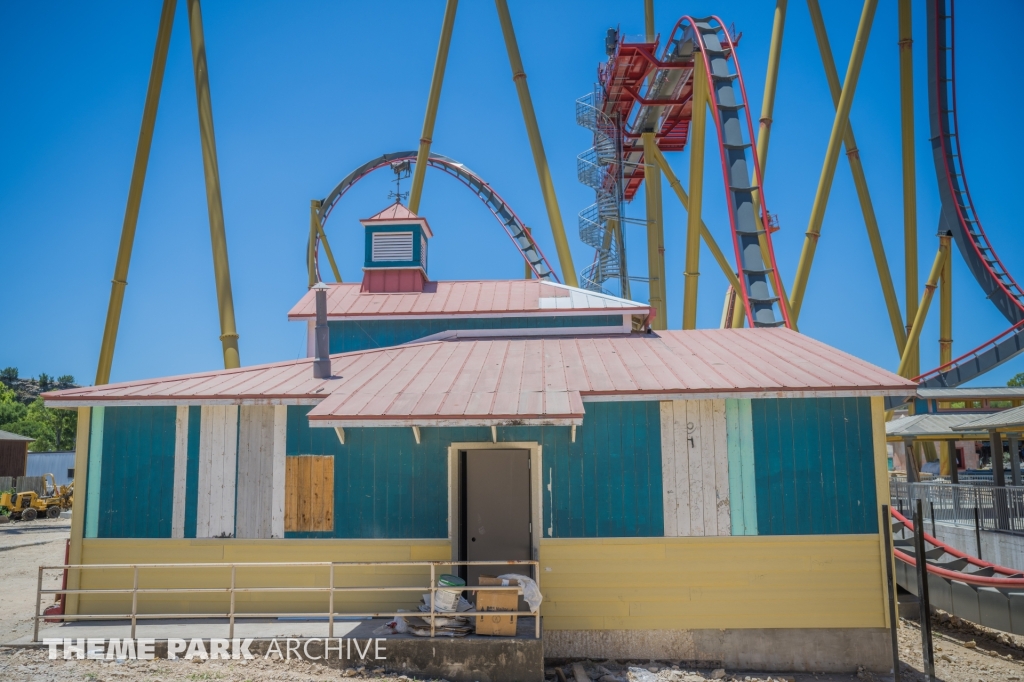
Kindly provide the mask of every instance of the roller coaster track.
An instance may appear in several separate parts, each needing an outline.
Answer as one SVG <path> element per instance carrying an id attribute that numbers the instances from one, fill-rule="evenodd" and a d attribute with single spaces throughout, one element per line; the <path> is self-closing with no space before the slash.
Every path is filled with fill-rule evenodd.
<path id="1" fill-rule="evenodd" d="M 560 281 L 531 235 L 527 227 L 512 209 L 487 182 L 463 164 L 442 155 L 430 154 L 427 162 L 429 167 L 438 169 L 462 182 L 483 202 L 501 225 L 537 278 L 555 281 Z M 415 162 L 417 155 L 415 150 L 385 154 L 358 167 L 341 180 L 322 202 L 319 211 L 319 220 L 323 226 L 341 198 L 351 187 L 374 171 L 405 161 Z M 319 265 L 319 235 L 314 244 L 314 263 L 318 281 L 321 281 Z"/>
<path id="2" fill-rule="evenodd" d="M 750 327 L 792 326 L 785 306 L 780 306 L 781 315 L 777 315 L 775 307 L 779 300 L 771 291 L 782 291 L 769 232 L 764 229 L 771 224 L 766 206 L 761 168 L 753 149 L 755 138 L 735 42 L 720 18 L 716 16 L 700 20 L 685 16 L 677 22 L 666 46 L 666 53 L 685 51 L 686 42 L 695 43 L 703 54 L 718 138 L 731 227 L 742 288 L 742 294 Z M 764 263 L 760 246 L 762 236 L 766 242 L 770 263 Z M 760 196 L 760 219 L 755 213 L 755 192 Z M 769 288 L 769 275 L 774 282 Z"/>
<path id="3" fill-rule="evenodd" d="M 987 296 L 1012 325 L 1009 329 L 969 352 L 948 363 L 916 377 L 922 387 L 953 387 L 977 377 L 1024 351 L 1024 292 L 1000 260 L 983 228 L 969 191 L 963 162 L 957 118 L 955 61 L 954 0 L 927 0 L 929 57 L 929 101 L 933 155 L 941 200 L 940 233 L 952 235 L 964 260 Z"/>
<path id="4" fill-rule="evenodd" d="M 1024 634 L 1024 573 L 978 559 L 948 545 L 924 532 L 925 552 L 930 602 L 932 607 L 941 609 L 972 622 L 1003 631 Z M 892 508 L 893 553 L 895 558 L 896 582 L 914 595 L 919 595 L 917 572 L 917 558 L 912 537 L 908 538 L 905 531 L 914 531 L 914 523 Z"/>
<path id="5" fill-rule="evenodd" d="M 755 138 L 734 38 L 717 16 L 700 19 L 684 16 L 677 22 L 660 55 L 656 57 L 658 42 L 632 42 L 619 37 L 608 61 L 599 68 L 601 93 L 585 103 L 601 110 L 607 120 L 616 121 L 620 127 L 621 150 L 615 162 L 605 162 L 608 172 L 621 172 L 623 199 L 631 200 L 644 180 L 644 164 L 654 162 L 642 158 L 641 133 L 653 131 L 658 148 L 665 152 L 682 150 L 687 140 L 692 113 L 692 78 L 697 50 L 703 55 L 711 102 L 712 118 L 716 125 L 732 237 L 748 322 L 753 327 L 791 326 L 786 309 L 774 293 L 782 290 L 770 237 L 764 226 L 771 226 L 764 196 L 761 170 L 752 146 Z M 598 178 L 584 178 L 581 171 L 581 180 L 594 187 L 612 186 L 610 180 L 602 184 Z M 593 221 L 581 221 L 581 231 L 588 228 L 597 242 Z M 765 263 L 759 243 L 763 237 L 769 262 Z M 598 260 L 604 255 L 598 246 Z M 761 201 L 756 209 L 755 195 Z"/>

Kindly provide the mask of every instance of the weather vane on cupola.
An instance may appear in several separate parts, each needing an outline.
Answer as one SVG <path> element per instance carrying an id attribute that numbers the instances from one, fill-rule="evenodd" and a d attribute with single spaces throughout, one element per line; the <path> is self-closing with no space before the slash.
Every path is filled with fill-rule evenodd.
<path id="1" fill-rule="evenodd" d="M 411 160 L 404 160 L 391 163 L 390 166 L 395 175 L 395 179 L 396 189 L 388 193 L 388 198 L 393 198 L 398 203 L 402 203 L 403 199 L 408 198 L 409 192 L 401 192 L 401 180 L 410 177 L 411 173 Z"/>

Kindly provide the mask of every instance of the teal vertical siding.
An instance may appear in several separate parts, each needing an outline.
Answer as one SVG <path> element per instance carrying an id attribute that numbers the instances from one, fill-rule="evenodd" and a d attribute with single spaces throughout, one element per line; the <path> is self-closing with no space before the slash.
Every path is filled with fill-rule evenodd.
<path id="1" fill-rule="evenodd" d="M 165 538 L 171 535 L 176 414 L 176 407 L 106 407 L 103 418 L 101 478 L 97 538 Z"/>
<path id="2" fill-rule="evenodd" d="M 755 462 L 750 400 L 744 399 L 734 400 L 725 400 L 731 523 L 731 535 L 757 535 L 757 507 Z"/>
<path id="3" fill-rule="evenodd" d="M 406 343 L 445 331 L 472 330 L 601 327 L 621 327 L 623 315 L 614 315 L 546 316 L 479 318 L 455 317 L 416 320 L 388 319 L 331 321 L 329 325 L 330 331 L 330 353 L 337 353 L 391 346 Z"/>
<path id="4" fill-rule="evenodd" d="M 423 429 L 422 443 L 416 445 L 411 428 L 346 428 L 346 444 L 342 445 L 332 428 L 310 428 L 306 417 L 311 407 L 292 406 L 288 408 L 286 455 L 326 455 L 334 457 L 335 488 L 334 493 L 335 526 L 333 533 L 287 533 L 287 537 L 387 538 L 443 538 L 448 536 L 448 492 L 447 443 L 440 443 L 440 429 Z"/>
<path id="5" fill-rule="evenodd" d="M 497 448 L 508 442 L 537 442 L 542 446 L 543 537 L 652 537 L 663 536 L 660 424 L 660 411 L 658 402 L 585 403 L 586 415 L 573 444 L 568 426 L 499 426 Z M 311 428 L 306 417 L 310 407 L 292 406 L 288 408 L 287 455 L 326 455 L 335 456 L 335 529 L 333 533 L 288 533 L 288 537 L 388 538 L 442 538 L 448 535 L 448 448 L 452 442 L 492 442 L 489 427 L 421 428 L 421 444 L 415 444 L 411 428 L 346 428 L 346 445 L 341 445 L 333 429 Z"/>
<path id="6" fill-rule="evenodd" d="M 87 473 L 85 520 L 84 537 L 89 538 L 98 538 L 99 526 L 102 477 L 104 415 L 105 407 L 92 407 L 90 423 L 89 453 Z"/>
<path id="7" fill-rule="evenodd" d="M 763 399 L 751 401 L 751 418 L 754 449 L 758 533 L 762 535 L 799 535 L 877 533 L 877 519 L 870 403 L 869 398 L 817 398 L 813 399 Z"/>
<path id="8" fill-rule="evenodd" d="M 184 530 L 184 538 L 196 538 L 198 493 L 199 461 L 201 422 L 201 406 L 189 406 L 188 421 L 186 473 L 185 515 Z"/>

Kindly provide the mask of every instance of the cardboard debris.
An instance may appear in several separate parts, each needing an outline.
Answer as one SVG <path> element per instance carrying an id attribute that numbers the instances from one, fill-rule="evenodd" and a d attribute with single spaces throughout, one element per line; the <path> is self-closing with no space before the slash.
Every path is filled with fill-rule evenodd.
<path id="1" fill-rule="evenodd" d="M 476 611 L 513 612 L 518 611 L 519 595 L 519 586 L 504 590 L 489 590 L 476 592 Z M 492 615 L 477 615 L 475 626 L 475 633 L 479 635 L 504 636 L 515 636 L 517 628 L 517 616 L 496 613 Z M 480 586 L 498 586 L 509 585 L 508 581 L 492 576 L 481 575 L 479 579 Z"/>

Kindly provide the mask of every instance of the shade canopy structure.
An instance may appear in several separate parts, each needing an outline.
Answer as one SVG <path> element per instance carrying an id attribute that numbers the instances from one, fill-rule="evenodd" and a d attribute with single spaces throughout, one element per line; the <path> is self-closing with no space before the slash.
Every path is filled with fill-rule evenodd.
<path id="1" fill-rule="evenodd" d="M 986 432 L 995 431 L 1002 433 L 1024 433 L 1024 405 L 992 414 L 980 415 L 972 415 L 972 419 L 953 430 L 966 430 Z"/>
<path id="2" fill-rule="evenodd" d="M 983 440 L 988 438 L 988 431 L 984 429 L 967 429 L 959 430 L 962 426 L 982 416 L 976 413 L 965 413 L 963 414 L 921 414 L 893 420 L 886 423 L 886 438 L 888 442 L 902 442 L 909 439 L 927 441 L 970 440 Z"/>

